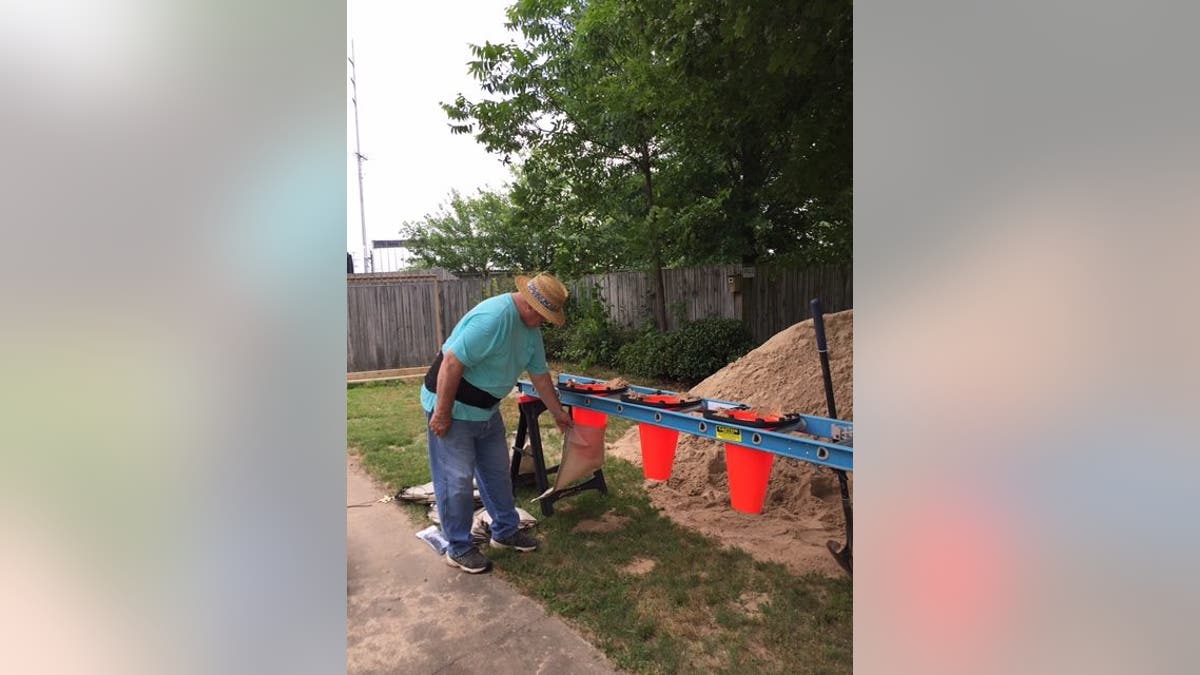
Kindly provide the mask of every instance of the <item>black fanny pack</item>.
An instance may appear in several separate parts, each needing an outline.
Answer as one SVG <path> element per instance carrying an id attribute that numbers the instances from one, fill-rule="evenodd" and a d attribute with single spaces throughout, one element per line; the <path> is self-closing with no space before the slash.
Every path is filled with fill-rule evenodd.
<path id="1" fill-rule="evenodd" d="M 464 404 L 483 409 L 490 410 L 500 403 L 501 399 L 471 384 L 463 377 L 460 382 L 455 396 L 455 400 Z M 437 380 L 443 360 L 443 353 L 439 352 L 426 374 L 424 382 L 425 387 L 433 393 L 437 393 Z"/>

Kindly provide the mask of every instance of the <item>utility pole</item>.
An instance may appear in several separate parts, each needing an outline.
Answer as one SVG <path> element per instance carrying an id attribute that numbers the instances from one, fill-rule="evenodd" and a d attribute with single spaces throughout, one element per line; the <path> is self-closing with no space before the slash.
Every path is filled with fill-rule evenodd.
<path id="1" fill-rule="evenodd" d="M 361 152 L 359 136 L 359 127 L 357 98 L 356 71 L 353 41 L 352 42 L 352 54 L 348 60 L 351 66 L 352 101 L 354 106 L 356 141 L 356 151 L 360 205 L 361 232 L 363 249 L 363 272 L 373 272 L 374 268 L 366 234 L 365 221 L 365 212 L 363 192 L 363 162 L 367 159 Z"/>

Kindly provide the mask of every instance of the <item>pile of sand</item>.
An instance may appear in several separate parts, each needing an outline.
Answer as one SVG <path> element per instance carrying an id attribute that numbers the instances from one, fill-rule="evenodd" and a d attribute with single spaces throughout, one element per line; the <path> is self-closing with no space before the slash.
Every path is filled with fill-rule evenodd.
<path id="1" fill-rule="evenodd" d="M 775 458 L 763 512 L 754 516 L 734 511 L 730 506 L 723 443 L 681 433 L 671 480 L 646 482 L 654 505 L 676 522 L 746 551 L 759 559 L 781 562 L 797 573 L 815 571 L 833 576 L 845 574 L 826 549 L 827 540 L 845 541 L 839 485 L 833 470 L 781 456 Z M 810 319 L 785 329 L 756 349 L 697 385 L 690 393 L 705 397 L 746 403 L 756 408 L 828 416 L 821 369 Z M 839 419 L 853 420 L 853 310 L 825 316 L 831 371 Z M 636 426 L 609 448 L 610 453 L 641 465 L 641 452 Z"/>

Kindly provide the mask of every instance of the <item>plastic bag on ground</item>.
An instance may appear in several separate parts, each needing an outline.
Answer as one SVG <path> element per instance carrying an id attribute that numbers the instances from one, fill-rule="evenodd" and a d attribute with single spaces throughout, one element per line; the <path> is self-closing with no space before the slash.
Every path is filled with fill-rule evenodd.
<path id="1" fill-rule="evenodd" d="M 396 496 L 398 499 L 415 503 L 428 504 L 435 504 L 436 498 L 432 481 L 425 484 L 403 488 Z M 473 497 L 476 504 L 482 504 L 482 499 L 477 487 L 477 483 L 473 483 L 476 487 L 473 492 Z"/>
<path id="2" fill-rule="evenodd" d="M 484 507 L 476 511 L 473 517 L 471 533 L 472 539 L 477 543 L 485 542 L 490 538 L 492 518 Z M 534 527 L 537 523 L 537 519 L 525 510 L 517 507 L 516 511 L 519 519 L 519 529 L 524 530 Z"/>
<path id="3" fill-rule="evenodd" d="M 435 495 L 432 481 L 421 485 L 403 488 L 397 495 L 397 499 L 418 503 L 430 504 L 435 501 Z"/>
<path id="4" fill-rule="evenodd" d="M 416 533 L 416 537 L 427 543 L 438 555 L 445 553 L 448 543 L 438 525 L 432 525 Z"/>

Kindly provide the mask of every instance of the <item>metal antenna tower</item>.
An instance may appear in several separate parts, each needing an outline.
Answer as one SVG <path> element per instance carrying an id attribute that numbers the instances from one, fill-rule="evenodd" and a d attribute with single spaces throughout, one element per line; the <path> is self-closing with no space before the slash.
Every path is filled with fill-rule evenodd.
<path id="1" fill-rule="evenodd" d="M 357 97 L 356 72 L 354 45 L 352 40 L 352 53 L 348 60 L 351 66 L 352 101 L 354 106 L 356 145 L 355 155 L 357 160 L 360 207 L 361 231 L 363 250 L 363 266 L 364 272 L 373 272 L 373 262 L 366 235 L 365 220 L 365 212 L 363 192 L 363 162 L 367 159 L 361 152 L 359 133 L 359 127 Z"/>

